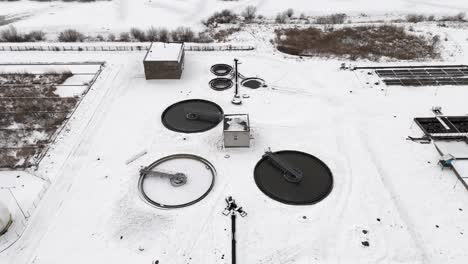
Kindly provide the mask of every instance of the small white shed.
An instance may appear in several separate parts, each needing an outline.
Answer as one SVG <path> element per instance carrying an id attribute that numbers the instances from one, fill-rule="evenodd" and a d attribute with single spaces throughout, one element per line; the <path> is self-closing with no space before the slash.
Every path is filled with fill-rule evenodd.
<path id="1" fill-rule="evenodd" d="M 250 131 L 249 116 L 246 114 L 228 114 L 224 116 L 224 129 L 223 133 L 224 139 L 224 145 L 226 148 L 235 147 L 250 147 Z"/>

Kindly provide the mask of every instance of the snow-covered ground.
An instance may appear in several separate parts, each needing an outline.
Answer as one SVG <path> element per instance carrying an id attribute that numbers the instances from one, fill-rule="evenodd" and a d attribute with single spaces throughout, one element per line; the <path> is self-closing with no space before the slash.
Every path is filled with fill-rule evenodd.
<path id="1" fill-rule="evenodd" d="M 464 0 L 452 0 L 443 2 L 434 0 L 407 0 L 381 1 L 377 4 L 374 0 L 295 0 L 289 1 L 267 0 L 244 0 L 236 1 L 202 0 L 126 0 L 101 1 L 86 3 L 66 3 L 58 1 L 50 2 L 38 2 L 23 0 L 16 2 L 0 2 L 0 16 L 15 17 L 22 19 L 12 24 L 19 28 L 26 29 L 44 29 L 49 32 L 57 32 L 67 28 L 75 28 L 85 32 L 100 33 L 115 32 L 127 30 L 131 27 L 147 28 L 151 26 L 174 28 L 181 26 L 190 26 L 198 29 L 202 27 L 200 21 L 206 18 L 214 12 L 227 8 L 239 13 L 247 6 L 252 5 L 257 7 L 259 14 L 271 17 L 289 8 L 295 9 L 298 16 L 301 12 L 307 15 L 317 15 L 341 12 L 354 16 L 364 13 L 378 16 L 414 13 L 420 13 L 442 15 L 453 15 L 460 12 L 468 12 L 468 2 Z"/>
<path id="2" fill-rule="evenodd" d="M 434 146 L 404 140 L 409 135 L 418 136 L 422 133 L 412 119 L 417 116 L 431 116 L 431 106 L 442 106 L 446 114 L 467 115 L 468 88 L 464 87 L 387 87 L 373 84 L 376 79 L 365 72 L 339 71 L 341 61 L 333 59 L 300 59 L 275 52 L 269 41 L 272 37 L 272 27 L 267 25 L 252 25 L 230 38 L 236 44 L 254 44 L 258 50 L 247 52 L 187 52 L 184 72 L 181 81 L 148 81 L 144 78 L 142 61 L 146 52 L 0 52 L 0 63 L 29 62 L 61 62 L 106 61 L 106 66 L 36 171 L 20 173 L 0 171 L 0 198 L 6 200 L 16 219 L 8 238 L 22 237 L 0 255 L 0 264 L 125 263 L 230 263 L 230 220 L 221 214 L 225 206 L 224 198 L 231 194 L 249 214 L 238 220 L 238 263 L 278 264 L 295 263 L 468 263 L 468 193 L 450 170 L 441 170 L 437 164 L 439 156 Z M 200 20 L 225 7 L 239 12 L 247 5 L 257 5 L 260 14 L 271 16 L 290 7 L 310 15 L 343 12 L 356 15 L 368 13 L 371 19 L 410 13 L 421 13 L 445 15 L 468 11 L 468 1 L 452 0 L 448 3 L 432 0 L 404 0 L 380 2 L 361 0 L 309 1 L 246 0 L 235 2 L 200 0 L 129 0 L 91 3 L 33 2 L 0 2 L 0 15 L 26 16 L 13 24 L 22 29 L 42 29 L 54 33 L 71 26 L 87 33 L 116 32 L 133 27 L 165 26 L 172 28 L 183 25 L 201 27 Z M 320 203 L 309 206 L 288 206 L 269 199 L 255 186 L 253 168 L 268 146 L 274 151 L 289 149 L 307 152 L 323 160 L 333 172 L 335 185 L 330 195 Z M 178 153 L 190 153 L 204 157 L 214 165 L 218 173 L 213 190 L 204 200 L 190 207 L 174 210 L 159 210 L 149 206 L 138 196 L 137 185 L 140 168 L 164 156 Z M 211 100 L 222 106 L 226 114 L 249 113 L 253 139 L 250 149 L 223 149 L 222 144 L 222 124 L 205 133 L 185 135 L 167 130 L 160 122 L 161 112 L 172 103 L 191 98 Z M 233 90 L 218 92 L 210 89 L 207 82 L 214 77 L 208 69 L 215 63 L 231 63 L 234 58 L 241 59 L 240 72 L 246 76 L 257 76 L 265 79 L 269 87 L 256 90 L 241 88 L 241 94 L 249 94 L 240 107 L 231 104 Z M 444 62 L 466 64 L 468 47 L 466 30 L 419 24 L 414 26 L 417 33 L 442 35 Z M 35 208 L 24 222 L 13 195 L 27 208 Z M 70 86 L 87 82 L 88 75 L 77 75 L 67 81 Z M 81 92 L 65 85 L 60 95 L 74 95 Z M 129 159 L 146 150 L 147 154 L 127 165 Z M 363 65 L 371 62 L 354 62 Z"/>
<path id="3" fill-rule="evenodd" d="M 47 179 L 38 177 L 35 175 L 22 171 L 1 171 L 0 192 L 0 199 L 8 208 L 14 220 L 7 233 L 0 237 L 0 251 L 2 252 L 7 249 L 19 239 L 28 225 L 28 222 L 34 211 L 39 204 L 50 183 Z"/>
<path id="4" fill-rule="evenodd" d="M 437 164 L 438 154 L 433 146 L 418 144 L 405 140 L 406 136 L 421 134 L 412 117 L 430 115 L 431 106 L 441 105 L 446 113 L 466 114 L 467 87 L 422 87 L 416 88 L 394 87 L 366 87 L 356 73 L 338 70 L 340 62 L 335 60 L 309 59 L 305 60 L 275 55 L 268 52 L 187 52 L 183 79 L 174 81 L 148 81 L 144 79 L 142 61 L 145 52 L 107 53 L 77 52 L 4 52 L 1 61 L 107 61 L 105 69 L 72 118 L 67 130 L 49 152 L 36 173 L 49 176 L 52 183 L 20 240 L 0 255 L 0 263 L 150 263 L 158 259 L 160 263 L 230 263 L 230 220 L 221 214 L 226 196 L 233 195 L 250 215 L 238 221 L 238 261 L 244 263 L 464 263 L 468 261 L 467 214 L 468 193 L 449 170 L 441 171 Z M 274 150 L 293 149 L 311 153 L 326 162 L 334 174 L 335 186 L 330 196 L 320 203 L 310 206 L 288 206 L 269 199 L 256 186 L 253 179 L 253 168 L 268 146 Z M 139 168 L 168 154 L 191 153 L 204 157 L 214 165 L 218 173 L 214 189 L 204 200 L 190 207 L 174 210 L 160 210 L 150 207 L 138 196 L 137 185 Z M 205 133 L 185 135 L 169 131 L 159 122 L 162 111 L 172 103 L 189 98 L 200 98 L 214 101 L 224 108 L 225 113 L 249 113 L 254 138 L 251 149 L 222 149 L 222 125 Z M 269 88 L 254 90 L 242 88 L 240 92 L 250 95 L 241 107 L 230 104 L 233 91 L 215 92 L 206 85 L 212 77 L 208 67 L 216 63 L 230 63 L 235 56 L 241 60 L 241 73 L 246 76 L 260 76 L 268 82 Z M 126 160 L 145 149 L 149 153 L 127 166 Z M 370 247 L 363 246 L 362 241 L 369 241 Z"/>

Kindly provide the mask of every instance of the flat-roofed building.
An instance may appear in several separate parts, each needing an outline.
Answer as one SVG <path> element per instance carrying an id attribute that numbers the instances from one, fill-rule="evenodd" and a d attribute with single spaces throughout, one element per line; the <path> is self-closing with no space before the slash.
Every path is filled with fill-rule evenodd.
<path id="1" fill-rule="evenodd" d="M 183 43 L 167 43 L 155 42 L 151 44 L 151 45 L 145 57 L 143 62 L 144 64 L 145 76 L 147 80 L 152 79 L 180 79 L 183 71 L 184 65 L 184 59 L 185 55 Z"/>

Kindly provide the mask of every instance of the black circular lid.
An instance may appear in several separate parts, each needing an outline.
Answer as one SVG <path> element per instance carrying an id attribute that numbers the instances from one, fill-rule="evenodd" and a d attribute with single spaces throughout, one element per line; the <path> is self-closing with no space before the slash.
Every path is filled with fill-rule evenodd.
<path id="1" fill-rule="evenodd" d="M 286 204 L 299 205 L 304 205 L 317 203 L 326 197 L 331 191 L 333 187 L 333 177 L 329 168 L 319 159 L 309 154 L 297 151 L 288 151 L 271 152 L 267 152 L 257 164 L 254 171 L 254 175 L 255 181 L 260 190 L 273 199 Z"/>
<path id="2" fill-rule="evenodd" d="M 212 66 L 210 70 L 211 70 L 211 72 L 217 76 L 225 76 L 229 74 L 233 71 L 233 67 L 227 64 L 216 64 Z"/>
<path id="3" fill-rule="evenodd" d="M 265 82 L 263 79 L 252 77 L 253 78 L 248 78 L 244 79 L 241 83 L 242 86 L 253 89 L 257 89 L 261 87 L 265 86 Z"/>
<path id="4" fill-rule="evenodd" d="M 221 121 L 223 117 L 223 111 L 221 107 L 213 102 L 199 99 L 192 99 L 178 102 L 168 107 L 162 114 L 162 122 L 165 127 L 173 131 L 185 133 L 194 133 L 207 131 L 217 126 Z"/>

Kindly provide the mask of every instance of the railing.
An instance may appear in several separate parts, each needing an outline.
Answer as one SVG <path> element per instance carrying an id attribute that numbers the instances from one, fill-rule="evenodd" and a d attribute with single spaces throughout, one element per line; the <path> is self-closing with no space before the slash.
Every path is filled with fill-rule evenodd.
<path id="1" fill-rule="evenodd" d="M 53 45 L 43 45 L 26 44 L 22 45 L 0 45 L 0 51 L 71 51 L 90 51 L 109 52 L 132 51 L 146 51 L 150 48 L 150 44 L 118 45 L 91 45 L 85 44 L 81 45 L 63 45 L 59 44 Z M 188 45 L 186 44 L 184 48 L 187 51 L 246 51 L 253 50 L 256 48 L 254 46 L 246 45 L 226 45 L 206 44 Z"/>

